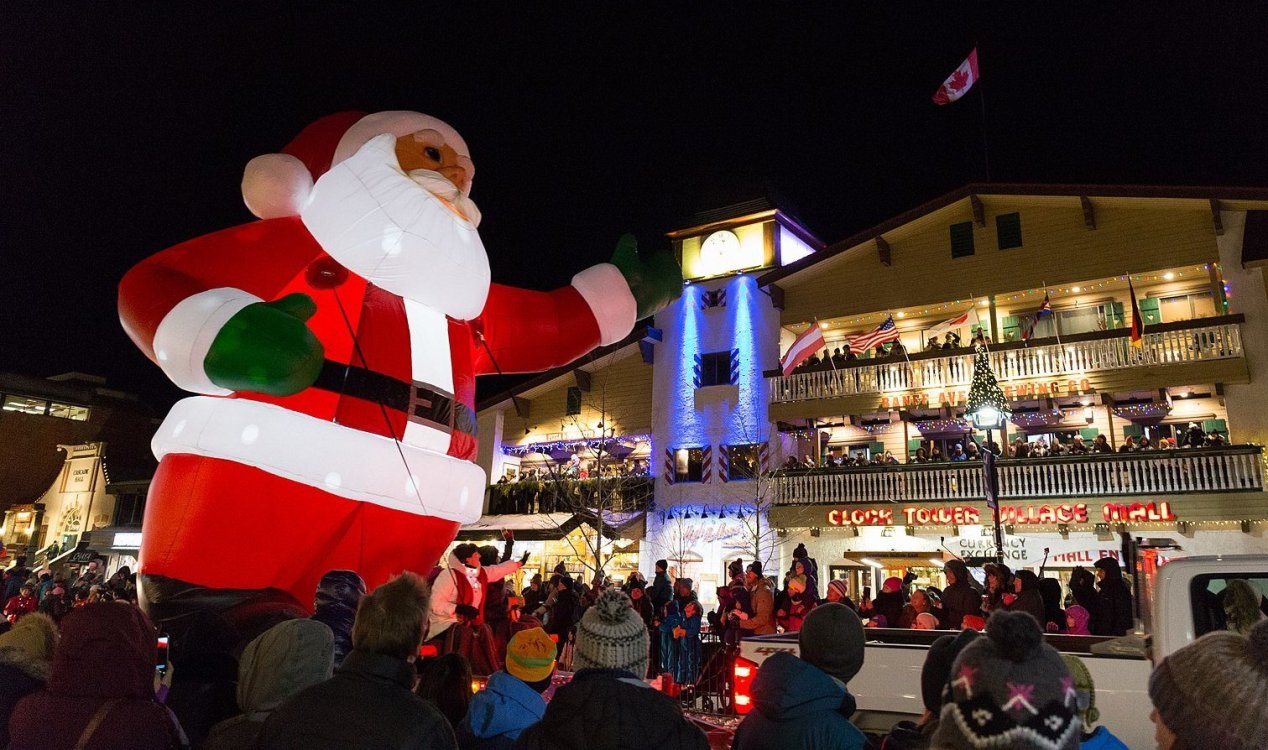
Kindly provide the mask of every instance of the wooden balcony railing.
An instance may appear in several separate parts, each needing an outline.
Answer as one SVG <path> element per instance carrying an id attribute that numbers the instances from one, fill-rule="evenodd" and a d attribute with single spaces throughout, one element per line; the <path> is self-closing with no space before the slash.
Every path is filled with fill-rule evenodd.
<path id="1" fill-rule="evenodd" d="M 530 514 L 563 512 L 574 513 L 586 510 L 600 509 L 613 512 L 632 512 L 646 510 L 652 498 L 655 481 L 652 477 L 611 477 L 602 479 L 551 479 L 494 485 L 490 487 L 487 514 L 493 515 L 510 514 Z"/>
<path id="2" fill-rule="evenodd" d="M 1055 338 L 991 345 L 990 359 L 999 380 L 1039 378 L 1147 366 L 1239 358 L 1243 356 L 1240 326 L 1245 317 L 1236 315 L 1150 326 L 1139 348 L 1131 346 L 1129 330 L 1124 329 L 1071 335 L 1058 343 Z M 768 377 L 770 403 L 825 399 L 925 388 L 969 387 L 972 379 L 972 350 L 961 349 L 946 357 L 935 351 L 890 358 L 855 360 L 835 369 L 824 365 L 810 372 Z"/>
<path id="3" fill-rule="evenodd" d="M 1065 498 L 1261 491 L 1265 490 L 1260 446 L 1237 446 L 1225 448 L 1178 449 L 1117 454 L 1014 459 L 1002 459 L 997 462 L 1001 499 Z M 940 501 L 984 501 L 982 462 L 947 462 L 869 467 L 798 469 L 779 472 L 776 479 L 776 504 L 786 505 Z"/>

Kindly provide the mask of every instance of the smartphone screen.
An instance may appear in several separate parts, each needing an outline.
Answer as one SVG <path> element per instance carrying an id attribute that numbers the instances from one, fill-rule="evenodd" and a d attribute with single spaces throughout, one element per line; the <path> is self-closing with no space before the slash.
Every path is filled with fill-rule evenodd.
<path id="1" fill-rule="evenodd" d="M 169 637 L 165 634 L 158 635 L 157 643 L 156 670 L 161 671 L 165 670 L 168 662 L 169 646 Z"/>

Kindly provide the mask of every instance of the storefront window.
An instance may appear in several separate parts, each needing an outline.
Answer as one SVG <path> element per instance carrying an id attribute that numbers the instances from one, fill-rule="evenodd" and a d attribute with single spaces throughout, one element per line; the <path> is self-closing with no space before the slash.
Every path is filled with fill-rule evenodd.
<path id="1" fill-rule="evenodd" d="M 703 448 L 693 447 L 689 448 L 679 448 L 674 451 L 675 477 L 675 482 L 701 482 L 703 471 Z"/>
<path id="2" fill-rule="evenodd" d="M 21 396 L 12 395 L 4 396 L 3 411 L 12 411 L 30 414 L 35 414 L 42 415 L 46 413 L 48 404 L 45 400 Z"/>
<path id="3" fill-rule="evenodd" d="M 50 407 L 48 413 L 50 416 L 78 421 L 87 421 L 89 412 L 88 407 L 53 402 Z"/>
<path id="4" fill-rule="evenodd" d="M 1190 294 L 1159 298 L 1159 308 L 1163 322 L 1169 322 L 1184 321 L 1207 317 L 1215 317 L 1215 306 L 1211 293 Z"/>
<path id="5" fill-rule="evenodd" d="M 736 445 L 727 447 L 729 468 L 728 479 L 733 480 L 747 480 L 756 478 L 759 471 L 759 445 L 754 444 Z"/>

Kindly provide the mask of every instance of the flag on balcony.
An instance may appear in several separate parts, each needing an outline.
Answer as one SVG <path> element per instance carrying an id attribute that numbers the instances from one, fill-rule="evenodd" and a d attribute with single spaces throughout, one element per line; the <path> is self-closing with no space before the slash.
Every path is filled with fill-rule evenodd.
<path id="1" fill-rule="evenodd" d="M 979 78 L 979 74 L 976 48 L 974 48 L 967 57 L 951 74 L 935 92 L 932 98 L 937 105 L 946 105 L 959 99 L 966 93 Z"/>
<path id="2" fill-rule="evenodd" d="M 925 331 L 925 336 L 926 340 L 936 337 L 943 336 L 951 331 L 966 326 L 973 326 L 980 325 L 980 321 L 976 308 L 971 308 L 960 315 L 939 323 Z"/>
<path id="3" fill-rule="evenodd" d="M 789 376 L 795 368 L 826 345 L 821 328 L 817 323 L 811 325 L 808 329 L 796 338 L 785 354 L 781 361 L 781 366 L 784 376 Z"/>
<path id="4" fill-rule="evenodd" d="M 1130 336 L 1131 346 L 1139 348 L 1143 345 L 1144 319 L 1140 310 L 1131 280 L 1128 275 L 1129 295 L 1131 302 L 1131 325 Z"/>
<path id="5" fill-rule="evenodd" d="M 898 340 L 899 335 L 891 314 L 880 325 L 868 332 L 850 337 L 848 341 L 851 352 L 858 354 L 869 350 L 879 345 Z"/>
<path id="6" fill-rule="evenodd" d="M 1052 311 L 1049 294 L 1045 290 L 1045 296 L 1039 309 L 1033 314 L 1027 317 L 1024 324 L 1021 337 L 1023 341 L 1029 340 L 1033 335 L 1034 329 L 1038 321 L 1048 316 L 1052 315 Z"/>

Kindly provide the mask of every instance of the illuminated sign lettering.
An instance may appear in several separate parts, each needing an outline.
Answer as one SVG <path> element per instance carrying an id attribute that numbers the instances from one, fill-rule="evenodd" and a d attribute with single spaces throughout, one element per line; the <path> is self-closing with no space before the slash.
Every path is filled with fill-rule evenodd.
<path id="1" fill-rule="evenodd" d="M 1085 378 L 1080 380 L 1070 379 L 1065 381 L 1055 380 L 1001 385 L 1005 396 L 1009 400 L 1047 396 L 1058 397 L 1093 393 L 1090 381 Z M 968 390 L 944 390 L 909 393 L 901 395 L 883 396 L 880 405 L 882 410 L 922 406 L 954 406 L 966 403 Z"/>
<path id="2" fill-rule="evenodd" d="M 927 525 L 942 526 L 977 525 L 990 518 L 989 514 L 975 507 L 960 505 L 941 505 L 937 506 L 912 506 L 880 508 L 833 508 L 827 512 L 827 524 L 834 526 L 888 526 L 897 524 L 909 526 Z M 1091 522 L 1087 503 L 1053 503 L 1029 505 L 1000 505 L 1000 523 L 1019 525 L 1085 524 Z M 1106 522 L 1160 522 L 1177 520 L 1168 501 L 1142 503 L 1111 503 L 1101 506 L 1101 518 Z"/>

